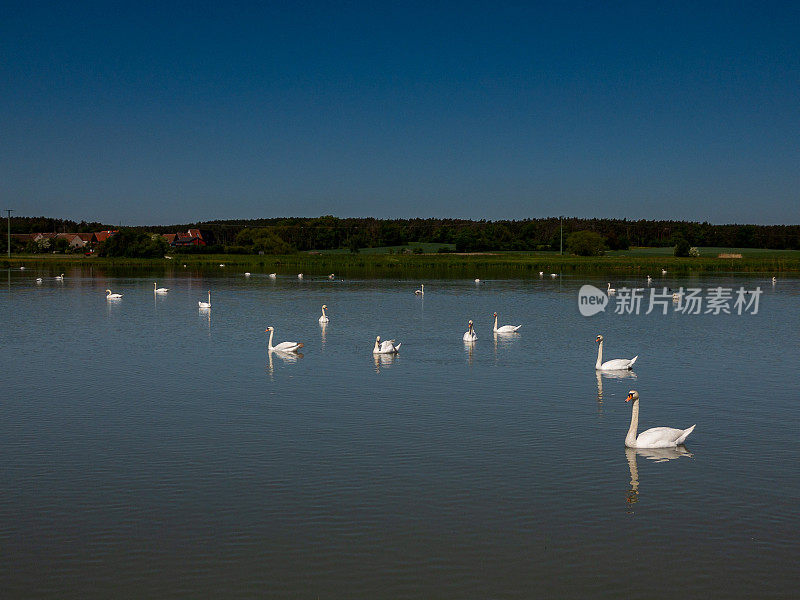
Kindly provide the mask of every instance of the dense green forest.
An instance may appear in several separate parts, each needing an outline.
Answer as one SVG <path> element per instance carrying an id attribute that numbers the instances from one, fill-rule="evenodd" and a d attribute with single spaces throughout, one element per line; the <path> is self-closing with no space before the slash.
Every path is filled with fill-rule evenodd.
<path id="1" fill-rule="evenodd" d="M 515 250 L 558 250 L 561 238 L 560 222 L 558 217 L 496 221 L 479 221 L 452 219 L 402 219 L 340 218 L 325 216 L 317 218 L 280 218 L 213 221 L 162 226 L 133 227 L 142 232 L 169 233 L 199 228 L 208 246 L 182 250 L 189 252 L 263 252 L 269 254 L 298 251 L 346 248 L 356 251 L 360 248 L 402 245 L 412 243 L 454 244 L 459 252 Z M 787 249 L 800 249 L 800 225 L 716 224 L 680 221 L 564 218 L 563 223 L 564 243 L 571 233 L 582 231 L 594 232 L 603 238 L 608 249 L 625 249 L 631 246 L 673 247 L 681 239 L 693 246 Z M 84 232 L 117 228 L 112 225 L 37 217 L 11 217 L 11 233 L 58 232 Z M 5 231 L 1 236 L 5 244 Z"/>

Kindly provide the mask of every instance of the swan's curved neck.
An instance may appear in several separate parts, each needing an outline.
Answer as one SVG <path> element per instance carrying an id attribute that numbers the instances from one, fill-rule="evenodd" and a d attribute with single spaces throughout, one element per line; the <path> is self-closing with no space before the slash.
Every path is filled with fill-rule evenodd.
<path id="1" fill-rule="evenodd" d="M 498 326 L 498 316 L 496 315 L 495 314 L 494 329 L 497 330 Z"/>
<path id="2" fill-rule="evenodd" d="M 273 331 L 271 328 L 268 343 L 268 347 L 271 351 L 273 348 L 273 343 L 272 345 L 274 329 Z"/>
<path id="3" fill-rule="evenodd" d="M 322 311 L 322 316 L 324 317 L 326 316 L 325 309 L 323 306 Z"/>
<path id="4" fill-rule="evenodd" d="M 379 341 L 376 338 L 374 349 L 375 351 L 379 351 L 380 349 Z"/>
<path id="5" fill-rule="evenodd" d="M 596 369 L 600 369 L 602 364 L 603 342 L 604 341 L 600 341 L 598 345 L 598 353 L 596 365 Z"/>
<path id="6" fill-rule="evenodd" d="M 635 447 L 635 444 L 637 436 L 639 412 L 639 399 L 633 401 L 633 404 L 631 416 L 631 421 L 629 429 L 625 439 L 625 445 L 628 447 Z"/>

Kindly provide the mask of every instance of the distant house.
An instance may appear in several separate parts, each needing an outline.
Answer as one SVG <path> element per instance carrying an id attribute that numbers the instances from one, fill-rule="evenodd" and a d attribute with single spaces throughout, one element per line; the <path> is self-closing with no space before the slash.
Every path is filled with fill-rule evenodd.
<path id="1" fill-rule="evenodd" d="M 79 234 L 71 233 L 60 233 L 55 236 L 57 240 L 58 239 L 65 239 L 68 243 L 70 248 L 80 248 L 84 247 L 87 243 Z"/>
<path id="2" fill-rule="evenodd" d="M 206 244 L 199 229 L 190 229 L 185 233 L 180 232 L 173 234 L 161 234 L 172 247 L 188 246 L 205 246 Z"/>
<path id="3" fill-rule="evenodd" d="M 110 230 L 104 230 L 106 231 L 95 232 L 94 235 L 97 242 L 102 242 L 106 240 L 117 232 Z"/>

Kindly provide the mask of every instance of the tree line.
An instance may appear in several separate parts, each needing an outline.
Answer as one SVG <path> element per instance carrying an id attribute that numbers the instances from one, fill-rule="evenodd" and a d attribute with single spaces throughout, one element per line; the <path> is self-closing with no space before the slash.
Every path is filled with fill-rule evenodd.
<path id="1" fill-rule="evenodd" d="M 189 252 L 226 252 L 281 254 L 299 251 L 346 248 L 356 252 L 359 248 L 405 245 L 411 243 L 431 243 L 452 246 L 459 252 L 518 250 L 558 250 L 562 242 L 562 223 L 565 250 L 567 238 L 575 232 L 589 231 L 601 236 L 607 249 L 626 249 L 631 246 L 674 247 L 677 240 L 684 240 L 691 246 L 707 246 L 782 249 L 800 249 L 800 225 L 717 224 L 683 221 L 565 218 L 561 222 L 558 217 L 495 221 L 427 218 L 401 219 L 350 218 L 323 216 L 315 218 L 276 218 L 212 221 L 164 226 L 134 227 L 129 229 L 151 233 L 169 233 L 198 227 L 207 243 L 205 247 L 175 250 Z M 57 232 L 83 232 L 116 228 L 110 225 L 39 217 L 11 217 L 12 233 Z"/>

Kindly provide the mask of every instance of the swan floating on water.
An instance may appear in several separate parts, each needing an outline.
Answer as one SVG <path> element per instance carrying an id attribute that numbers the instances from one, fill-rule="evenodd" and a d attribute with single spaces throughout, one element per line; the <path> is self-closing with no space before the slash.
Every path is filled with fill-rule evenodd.
<path id="1" fill-rule="evenodd" d="M 474 330 L 473 321 L 469 319 L 468 326 L 468 331 L 463 334 L 462 339 L 467 342 L 472 342 L 476 341 L 478 336 Z"/>
<path id="2" fill-rule="evenodd" d="M 251 273 L 249 272 L 245 272 L 244 275 L 246 277 L 250 277 L 251 275 Z"/>
<path id="3" fill-rule="evenodd" d="M 323 324 L 329 322 L 329 318 L 327 316 L 325 312 L 327 308 L 327 305 L 322 305 L 322 316 L 318 319 L 319 323 Z"/>
<path id="4" fill-rule="evenodd" d="M 107 300 L 117 300 L 122 298 L 122 294 L 116 293 L 114 293 L 109 289 L 106 290 L 107 297 L 106 295 Z"/>
<path id="5" fill-rule="evenodd" d="M 373 354 L 397 354 L 402 343 L 395 344 L 395 340 L 386 340 L 381 342 L 380 336 L 377 336 L 373 350 Z"/>
<path id="6" fill-rule="evenodd" d="M 613 359 L 604 363 L 602 362 L 603 344 L 603 335 L 597 335 L 596 340 L 598 344 L 598 354 L 595 368 L 598 370 L 616 370 L 631 369 L 638 358 L 638 355 L 630 359 Z"/>
<path id="7" fill-rule="evenodd" d="M 662 268 L 661 272 L 663 276 L 667 274 L 667 270 Z"/>
<path id="8" fill-rule="evenodd" d="M 157 294 L 164 294 L 168 293 L 169 289 L 170 288 L 158 288 L 157 286 L 157 282 L 154 282 L 154 293 Z"/>
<path id="9" fill-rule="evenodd" d="M 421 285 L 420 289 L 415 290 L 414 294 L 417 295 L 424 295 L 424 284 L 421 284 Z"/>
<path id="10" fill-rule="evenodd" d="M 615 288 L 611 288 L 610 281 L 608 284 L 607 291 L 608 295 L 613 295 L 616 293 L 616 289 Z"/>
<path id="11" fill-rule="evenodd" d="M 298 279 L 301 280 L 305 277 L 304 276 L 303 273 L 299 273 L 297 276 Z"/>
<path id="12" fill-rule="evenodd" d="M 482 281 L 478 278 L 477 278 L 473 281 L 476 283 L 480 283 Z"/>
<path id="13" fill-rule="evenodd" d="M 494 322 L 493 332 L 502 334 L 507 333 L 516 333 L 521 327 L 521 325 L 517 326 L 509 325 L 505 325 L 498 327 L 498 313 L 494 311 L 493 315 L 495 319 Z"/>
<path id="14" fill-rule="evenodd" d="M 558 276 L 558 274 L 554 273 L 552 273 L 550 274 L 551 278 L 557 278 Z"/>
<path id="15" fill-rule="evenodd" d="M 209 309 L 211 308 L 211 304 L 210 291 L 208 291 L 208 302 L 198 301 L 198 305 L 200 309 Z"/>
<path id="16" fill-rule="evenodd" d="M 59 281 L 63 281 L 64 279 L 64 275 L 63 273 L 58 276 L 55 277 L 55 280 Z"/>
<path id="17" fill-rule="evenodd" d="M 335 278 L 335 274 L 334 273 L 331 273 L 328 275 L 328 279 L 333 280 Z"/>
<path id="18" fill-rule="evenodd" d="M 40 284 L 41 283 L 43 282 L 43 278 L 39 277 L 37 278 L 36 279 L 36 283 Z"/>
<path id="19" fill-rule="evenodd" d="M 666 427 L 657 427 L 646 430 L 637 435 L 639 411 L 639 393 L 635 390 L 630 390 L 625 402 L 633 401 L 630 427 L 625 439 L 625 445 L 629 448 L 666 448 L 680 446 L 692 432 L 695 428 L 696 424 L 684 430 Z"/>
<path id="20" fill-rule="evenodd" d="M 275 279 L 277 278 L 277 274 L 275 273 L 270 273 L 268 278 Z"/>
<path id="21" fill-rule="evenodd" d="M 303 343 L 293 342 L 282 342 L 274 346 L 272 344 L 274 328 L 270 326 L 264 331 L 269 333 L 268 348 L 270 352 L 274 351 L 281 352 L 296 352 L 305 345 Z"/>

